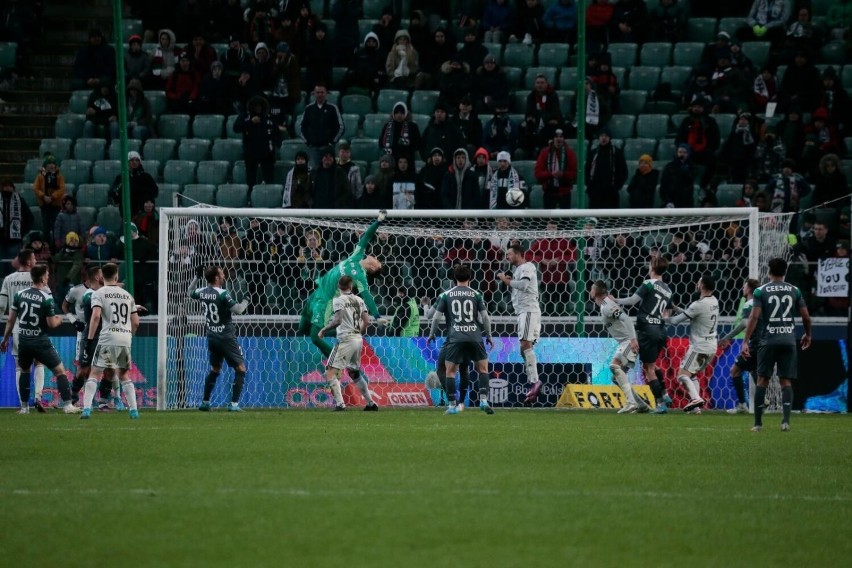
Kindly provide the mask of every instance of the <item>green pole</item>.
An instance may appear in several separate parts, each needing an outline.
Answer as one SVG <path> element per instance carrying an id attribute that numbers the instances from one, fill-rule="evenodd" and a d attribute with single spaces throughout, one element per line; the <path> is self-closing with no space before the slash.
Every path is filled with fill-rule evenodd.
<path id="1" fill-rule="evenodd" d="M 113 0 L 113 37 L 115 45 L 117 79 L 116 90 L 118 105 L 118 120 L 120 139 L 122 189 L 121 195 L 123 214 L 123 223 L 125 270 L 125 289 L 132 295 L 134 291 L 132 240 L 130 228 L 132 213 L 130 203 L 130 187 L 128 155 L 126 97 L 123 43 L 122 7 L 121 0 Z"/>
<path id="2" fill-rule="evenodd" d="M 586 51 L 585 43 L 586 27 L 586 2 L 582 0 L 577 0 L 577 71 L 576 75 L 577 111 L 576 115 L 577 127 L 577 161 L 578 165 L 576 182 L 574 191 L 578 192 L 577 201 L 579 209 L 586 209 L 585 172 L 586 154 L 587 147 L 585 141 L 586 100 L 585 85 L 586 75 L 585 71 Z M 577 325 L 576 332 L 579 337 L 585 337 L 585 306 L 586 296 L 585 257 L 586 239 L 581 236 L 578 240 L 577 285 L 575 289 L 575 300 L 574 304 L 577 311 Z M 580 222 L 585 223 L 581 218 Z"/>

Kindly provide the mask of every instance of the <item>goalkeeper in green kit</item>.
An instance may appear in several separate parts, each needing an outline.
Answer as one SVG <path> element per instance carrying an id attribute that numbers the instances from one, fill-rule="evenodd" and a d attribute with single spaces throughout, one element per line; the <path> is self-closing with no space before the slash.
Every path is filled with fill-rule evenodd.
<path id="1" fill-rule="evenodd" d="M 378 309 L 369 290 L 367 276 L 378 274 L 383 266 L 375 256 L 365 254 L 366 249 L 373 240 L 380 225 L 387 215 L 383 209 L 375 220 L 361 237 L 351 255 L 316 280 L 316 288 L 305 301 L 300 318 L 299 331 L 300 335 L 310 335 L 312 342 L 326 358 L 331 354 L 332 348 L 318 333 L 324 327 L 329 316 L 333 298 L 338 294 L 338 279 L 343 276 L 350 276 L 358 289 L 360 297 L 364 300 L 370 314 L 375 318 L 379 317 Z M 325 335 L 329 335 L 328 330 Z"/>

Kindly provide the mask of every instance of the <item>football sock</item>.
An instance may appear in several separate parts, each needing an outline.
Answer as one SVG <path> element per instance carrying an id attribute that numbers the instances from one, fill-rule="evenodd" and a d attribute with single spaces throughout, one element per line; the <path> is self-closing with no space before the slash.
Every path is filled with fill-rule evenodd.
<path id="1" fill-rule="evenodd" d="M 30 373 L 21 371 L 18 380 L 18 389 L 20 402 L 22 408 L 27 408 L 31 391 L 30 384 Z"/>
<path id="2" fill-rule="evenodd" d="M 457 400 L 455 380 L 454 376 L 445 375 L 444 380 L 444 385 L 447 395 L 449 403 L 452 406 L 456 404 Z"/>
<path id="3" fill-rule="evenodd" d="M 636 401 L 628 377 L 620 365 L 611 365 L 610 368 L 613 374 L 616 383 L 622 391 L 625 398 L 625 402 L 624 406 L 631 405 L 635 405 Z"/>
<path id="4" fill-rule="evenodd" d="M 471 383 L 471 377 L 469 367 L 464 366 L 459 368 L 459 382 L 458 395 L 457 397 L 460 403 L 464 404 L 466 398 L 467 398 Z"/>
<path id="5" fill-rule="evenodd" d="M 739 375 L 731 377 L 734 389 L 736 393 L 737 399 L 739 404 L 745 404 L 745 397 L 744 382 L 742 374 Z"/>
<path id="6" fill-rule="evenodd" d="M 362 395 L 366 401 L 367 405 L 371 405 L 373 402 L 367 381 L 363 378 L 359 378 L 354 384 Z"/>
<path id="7" fill-rule="evenodd" d="M 45 369 L 43 365 L 36 365 L 35 370 L 33 375 L 34 379 L 35 393 L 35 399 L 41 399 L 44 386 L 45 378 Z"/>
<path id="8" fill-rule="evenodd" d="M 96 391 L 98 390 L 98 381 L 90 377 L 86 382 L 84 388 L 84 409 L 91 409 Z"/>
<path id="9" fill-rule="evenodd" d="M 656 401 L 660 401 L 664 396 L 664 392 L 661 381 L 657 379 L 651 379 L 648 384 Z"/>
<path id="10" fill-rule="evenodd" d="M 82 390 L 86 382 L 86 378 L 81 374 L 79 374 L 73 378 L 71 389 L 72 391 L 72 396 L 78 396 L 80 391 Z"/>
<path id="11" fill-rule="evenodd" d="M 481 373 L 475 370 L 474 370 L 471 378 L 477 381 L 478 385 L 479 393 L 479 398 L 480 404 L 485 403 L 487 404 L 488 400 L 489 377 L 488 373 Z"/>
<path id="12" fill-rule="evenodd" d="M 98 392 L 101 403 L 106 403 L 109 399 L 111 395 L 112 387 L 112 380 L 105 377 L 102 377 L 99 383 L 98 388 Z"/>
<path id="13" fill-rule="evenodd" d="M 762 426 L 762 416 L 765 409 L 765 400 L 767 387 L 758 385 L 755 390 L 754 413 L 754 424 L 757 426 Z"/>
<path id="14" fill-rule="evenodd" d="M 793 391 L 792 386 L 786 386 L 781 388 L 782 394 L 782 407 L 783 415 L 782 422 L 789 424 L 790 420 L 791 409 L 793 400 Z"/>
<path id="15" fill-rule="evenodd" d="M 340 382 L 337 376 L 335 376 L 327 379 L 332 391 L 335 403 L 338 407 L 343 405 L 343 400 Z"/>
<path id="16" fill-rule="evenodd" d="M 532 348 L 524 350 L 522 354 L 525 362 L 524 367 L 527 377 L 529 383 L 535 383 L 539 381 L 537 362 L 537 358 L 534 351 Z"/>
<path id="17" fill-rule="evenodd" d="M 129 410 L 133 411 L 137 410 L 137 401 L 135 387 L 131 380 L 128 379 L 121 382 L 121 387 L 127 401 Z"/>
<path id="18" fill-rule="evenodd" d="M 71 401 L 71 394 L 70 383 L 68 379 L 67 374 L 63 373 L 61 374 L 57 374 L 56 377 L 57 387 L 61 398 L 64 403 L 67 403 Z"/>
<path id="19" fill-rule="evenodd" d="M 678 377 L 678 380 L 687 392 L 691 400 L 699 398 L 698 392 L 695 384 L 689 376 L 685 375 Z"/>
<path id="20" fill-rule="evenodd" d="M 219 376 L 218 372 L 209 371 L 205 379 L 202 402 L 209 402 L 211 398 L 212 392 L 216 384 L 216 382 Z"/>
<path id="21" fill-rule="evenodd" d="M 244 385 L 245 381 L 245 371 L 235 371 L 235 378 L 233 383 L 232 392 L 232 403 L 237 403 L 239 402 Z M 204 400 L 209 402 L 209 397 Z M 205 392 L 207 387 L 205 383 Z"/>
<path id="22" fill-rule="evenodd" d="M 693 385 L 695 394 L 696 394 L 697 398 L 704 398 L 701 396 L 700 387 L 700 383 L 698 377 L 694 377 L 690 380 Z"/>
<path id="23" fill-rule="evenodd" d="M 16 360 L 15 379 L 15 385 L 17 392 L 19 400 L 23 400 L 24 404 L 28 404 L 29 394 L 25 399 L 22 395 L 20 385 L 21 383 L 20 379 L 21 375 L 21 371 L 19 367 L 17 367 L 17 361 Z"/>

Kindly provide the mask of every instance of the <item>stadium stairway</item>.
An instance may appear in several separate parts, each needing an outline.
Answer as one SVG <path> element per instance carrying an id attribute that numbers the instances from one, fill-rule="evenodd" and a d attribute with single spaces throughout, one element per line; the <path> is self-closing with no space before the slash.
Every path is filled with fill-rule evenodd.
<path id="1" fill-rule="evenodd" d="M 54 137 L 54 126 L 58 115 L 67 112 L 75 54 L 78 48 L 88 42 L 88 31 L 94 27 L 101 28 L 109 39 L 112 29 L 111 0 L 88 0 L 83 11 L 79 0 L 53 0 L 46 4 L 44 14 L 45 37 L 32 42 L 28 76 L 19 76 L 0 85 L 0 147 L 0 179 L 10 178 L 16 183 L 34 181 L 23 179 L 26 160 L 37 157 L 41 139 Z"/>

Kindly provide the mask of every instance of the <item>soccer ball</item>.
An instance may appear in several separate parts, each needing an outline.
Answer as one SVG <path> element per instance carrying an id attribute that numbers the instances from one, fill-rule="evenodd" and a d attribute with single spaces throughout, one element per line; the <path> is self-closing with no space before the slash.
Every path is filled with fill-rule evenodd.
<path id="1" fill-rule="evenodd" d="M 505 197 L 507 204 L 513 207 L 520 206 L 524 202 L 525 196 L 524 192 L 518 188 L 510 188 L 507 192 Z"/>

